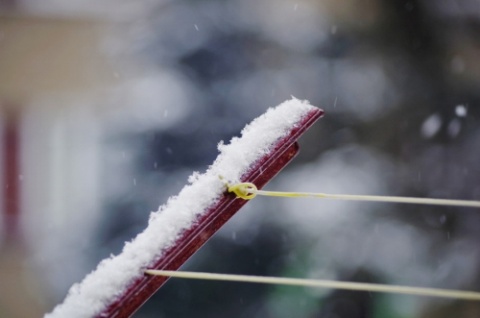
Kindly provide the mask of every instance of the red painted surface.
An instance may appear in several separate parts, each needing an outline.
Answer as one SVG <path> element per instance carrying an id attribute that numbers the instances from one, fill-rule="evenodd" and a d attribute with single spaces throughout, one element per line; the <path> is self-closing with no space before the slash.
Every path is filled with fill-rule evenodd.
<path id="1" fill-rule="evenodd" d="M 161 257 L 150 266 L 151 269 L 176 270 L 191 256 L 244 205 L 247 201 L 236 198 L 234 194 L 225 193 L 224 197 L 199 218 L 175 243 L 172 247 L 165 252 Z M 252 182 L 260 189 L 293 159 L 298 151 L 297 139 L 318 119 L 323 115 L 323 110 L 317 109 L 309 113 L 291 129 L 290 133 L 279 141 L 271 152 L 253 164 L 251 170 L 241 177 L 241 182 Z M 116 301 L 109 305 L 98 317 L 113 317 L 120 318 L 129 317 L 159 289 L 169 279 L 165 277 L 144 275 L 132 283 Z"/>
<path id="2" fill-rule="evenodd" d="M 6 118 L 3 136 L 3 184 L 4 204 L 3 208 L 4 212 L 4 222 L 5 234 L 7 242 L 15 241 L 19 239 L 20 198 L 19 191 L 20 170 L 19 157 L 19 121 L 17 115 L 11 115 Z"/>

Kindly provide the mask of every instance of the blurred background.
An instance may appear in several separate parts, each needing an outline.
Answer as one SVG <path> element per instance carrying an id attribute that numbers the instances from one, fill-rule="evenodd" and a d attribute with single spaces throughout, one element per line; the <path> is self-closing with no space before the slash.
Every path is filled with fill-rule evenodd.
<path id="1" fill-rule="evenodd" d="M 479 0 L 410 1 L 216 0 L 64 1 L 56 0 L 0 0 L 0 176 L 3 186 L 0 196 L 0 317 L 40 317 L 62 301 L 72 283 L 80 281 L 103 258 L 120 252 L 123 244 L 145 228 L 150 213 L 183 187 L 192 171 L 204 171 L 217 155 L 216 144 L 237 134 L 246 123 L 292 95 L 325 109 L 326 115 L 301 140 L 301 154 L 269 185 L 268 189 L 360 194 L 395 195 L 480 200 L 480 4 Z M 186 270 L 331 279 L 480 291 L 480 213 L 477 209 L 291 199 L 257 198 L 243 209 L 184 266 Z M 444 299 L 234 283 L 170 280 L 134 317 L 246 317 L 405 318 L 480 317 L 479 303 Z"/>

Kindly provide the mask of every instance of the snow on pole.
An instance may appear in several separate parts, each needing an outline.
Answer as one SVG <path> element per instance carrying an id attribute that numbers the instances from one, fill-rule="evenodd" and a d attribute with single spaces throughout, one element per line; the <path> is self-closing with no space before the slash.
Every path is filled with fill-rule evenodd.
<path id="1" fill-rule="evenodd" d="M 252 182 L 260 189 L 284 167 L 294 157 L 298 150 L 297 139 L 318 119 L 323 115 L 323 111 L 306 102 L 293 98 L 266 112 L 254 120 L 242 130 L 241 137 L 234 137 L 229 144 L 220 143 L 218 147 L 220 152 L 214 163 L 202 174 L 195 172 L 189 179 L 189 184 L 184 187 L 177 196 L 172 197 L 156 212 L 151 213 L 149 223 L 146 229 L 131 241 L 126 243 L 120 254 L 101 261 L 96 269 L 85 277 L 83 281 L 72 286 L 63 302 L 44 318 L 83 317 L 129 317 L 165 283 L 167 277 L 145 275 L 144 270 L 149 269 L 176 270 L 193 254 L 247 202 L 226 191 L 225 183 L 219 177 L 232 183 L 243 182 Z"/>

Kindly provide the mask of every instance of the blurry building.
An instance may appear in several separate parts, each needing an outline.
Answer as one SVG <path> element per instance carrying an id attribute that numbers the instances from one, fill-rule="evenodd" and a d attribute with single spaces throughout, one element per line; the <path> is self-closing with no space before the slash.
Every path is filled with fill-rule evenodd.
<path id="1" fill-rule="evenodd" d="M 91 216 L 98 212 L 97 190 L 99 156 L 98 152 L 99 130 L 95 107 L 115 79 L 101 46 L 105 23 L 94 19 L 56 15 L 41 15 L 30 12 L 16 2 L 0 11 L 0 63 L 1 161 L 2 191 L 0 195 L 2 204 L 0 236 L 1 248 L 0 280 L 3 287 L 0 293 L 0 316 L 11 317 L 32 317 L 44 314 L 50 295 L 41 286 L 47 282 L 31 257 L 40 244 L 47 245 L 55 241 L 68 224 L 77 224 L 79 233 L 75 233 L 75 226 L 71 226 L 66 239 L 89 234 L 80 229 L 93 227 Z M 68 262 L 58 266 L 68 268 Z"/>

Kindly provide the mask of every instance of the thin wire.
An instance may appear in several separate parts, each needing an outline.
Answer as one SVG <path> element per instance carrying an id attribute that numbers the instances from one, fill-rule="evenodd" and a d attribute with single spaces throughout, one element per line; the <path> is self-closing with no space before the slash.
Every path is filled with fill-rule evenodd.
<path id="1" fill-rule="evenodd" d="M 434 205 L 451 206 L 474 207 L 480 207 L 480 201 L 459 200 L 443 199 L 422 198 L 410 197 L 385 196 L 363 195 L 334 194 L 301 192 L 295 193 L 286 193 L 289 195 L 280 192 L 272 191 L 257 190 L 256 195 L 273 196 L 296 197 L 313 197 L 329 199 L 349 200 L 358 201 L 368 201 L 383 202 L 400 203 L 419 204 Z"/>
<path id="2" fill-rule="evenodd" d="M 317 193 L 305 192 L 288 192 L 270 191 L 258 190 L 254 184 L 250 183 L 239 183 L 228 187 L 228 192 L 234 192 L 238 197 L 249 200 L 258 195 L 277 197 L 282 197 L 297 198 L 301 197 L 306 198 L 316 198 L 329 199 L 344 200 L 361 201 L 382 202 L 399 203 L 418 204 L 435 205 L 450 206 L 473 207 L 480 207 L 480 201 L 460 200 L 441 199 L 423 198 L 408 197 L 388 196 L 362 195 L 336 194 Z"/>
<path id="3" fill-rule="evenodd" d="M 480 292 L 454 290 L 416 287 L 393 285 L 387 285 L 367 283 L 345 282 L 325 280 L 293 278 L 239 275 L 198 272 L 175 271 L 159 270 L 146 270 L 145 273 L 151 275 L 190 279 L 225 281 L 288 285 L 293 286 L 311 287 L 337 289 L 376 292 L 391 293 L 412 295 L 438 297 L 480 301 Z"/>
<path id="4" fill-rule="evenodd" d="M 299 286 L 331 288 L 366 291 L 392 293 L 427 296 L 462 299 L 480 301 L 480 292 L 463 291 L 443 289 L 425 288 L 391 285 L 386 285 L 365 283 L 343 282 L 322 280 L 273 277 L 236 275 L 205 273 L 162 271 L 148 270 L 148 274 L 183 278 L 246 282 L 273 284 L 279 284 Z M 256 186 L 252 183 L 245 182 L 232 185 L 227 185 L 228 191 L 237 195 L 237 197 L 247 200 L 252 199 L 258 195 L 278 197 L 302 198 L 315 198 L 345 200 L 382 202 L 418 204 L 470 207 L 480 207 L 480 201 L 440 199 L 407 197 L 387 196 L 361 195 L 334 194 L 303 192 L 285 192 L 258 190 Z"/>

